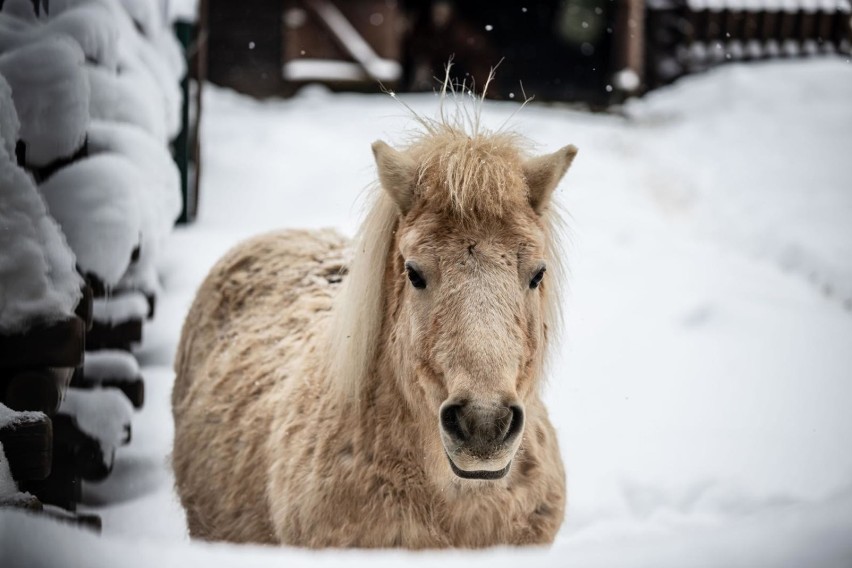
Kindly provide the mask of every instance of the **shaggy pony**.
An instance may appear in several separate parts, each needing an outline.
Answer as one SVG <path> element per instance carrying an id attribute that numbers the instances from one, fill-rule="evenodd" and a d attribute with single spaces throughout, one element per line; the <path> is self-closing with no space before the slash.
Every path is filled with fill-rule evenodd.
<path id="1" fill-rule="evenodd" d="M 556 438 L 539 395 L 547 347 L 559 322 L 560 253 L 556 239 L 558 218 L 549 198 L 577 153 L 573 145 L 544 156 L 530 157 L 526 140 L 514 133 L 480 129 L 478 120 L 447 119 L 442 110 L 439 120 L 421 120 L 422 131 L 398 151 L 381 141 L 372 144 L 380 180 L 371 207 L 352 245 L 333 231 L 285 231 L 259 236 L 237 246 L 215 265 L 200 288 L 185 322 L 175 364 L 173 464 L 179 493 L 193 538 L 325 547 L 479 547 L 503 544 L 550 544 L 563 520 L 565 497 L 564 473 Z"/>

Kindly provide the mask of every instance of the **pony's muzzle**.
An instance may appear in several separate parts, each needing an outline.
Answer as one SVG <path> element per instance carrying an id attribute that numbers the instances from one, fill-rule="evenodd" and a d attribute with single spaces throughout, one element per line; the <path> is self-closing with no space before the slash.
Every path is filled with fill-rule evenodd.
<path id="1" fill-rule="evenodd" d="M 440 409 L 440 421 L 443 443 L 453 470 L 459 477 L 481 479 L 493 479 L 502 477 L 507 473 L 524 425 L 524 412 L 520 403 L 504 404 L 483 404 L 466 400 L 445 402 Z"/>

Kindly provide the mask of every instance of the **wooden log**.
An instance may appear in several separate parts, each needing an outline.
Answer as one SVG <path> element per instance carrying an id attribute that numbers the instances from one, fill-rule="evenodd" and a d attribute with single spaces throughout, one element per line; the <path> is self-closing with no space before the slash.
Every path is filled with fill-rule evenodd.
<path id="1" fill-rule="evenodd" d="M 114 449 L 105 450 L 99 441 L 80 429 L 74 417 L 58 413 L 54 418 L 54 452 L 58 459 L 68 461 L 76 474 L 83 479 L 90 481 L 99 481 L 105 479 L 112 470 L 114 462 Z"/>
<path id="2" fill-rule="evenodd" d="M 0 441 L 5 455 L 8 460 L 12 476 L 16 481 L 29 480 L 43 480 L 50 474 L 52 461 L 53 434 L 51 421 L 44 413 L 37 416 L 33 416 L 28 419 L 8 424 L 0 429 Z"/>
<path id="3" fill-rule="evenodd" d="M 763 15 L 760 31 L 760 40 L 765 44 L 770 41 L 779 39 L 778 32 L 780 24 L 780 16 L 778 12 L 774 11 L 766 11 Z"/>
<path id="4" fill-rule="evenodd" d="M 841 49 L 845 41 L 847 45 L 847 49 L 849 49 L 848 42 L 852 41 L 852 16 L 847 12 L 837 10 L 834 14 L 831 38 L 836 48 Z"/>
<path id="5" fill-rule="evenodd" d="M 71 386 L 85 389 L 104 388 L 102 387 L 115 388 L 121 391 L 131 403 L 135 409 L 139 409 L 144 405 L 145 395 L 145 388 L 144 379 L 140 376 L 133 378 L 117 378 L 91 379 L 82 373 L 77 373 L 72 381 Z"/>
<path id="6" fill-rule="evenodd" d="M 119 389 L 128 399 L 136 410 L 144 406 L 145 396 L 145 385 L 142 376 L 131 380 L 117 379 L 113 380 L 111 379 L 103 380 L 99 386 L 104 387 L 111 387 Z"/>
<path id="7" fill-rule="evenodd" d="M 0 335 L 0 369 L 7 369 L 33 367 L 75 367 L 81 363 L 85 344 L 85 324 L 79 317 L 75 316 L 58 322 L 36 324 L 24 332 L 7 335 Z"/>
<path id="8" fill-rule="evenodd" d="M 91 329 L 86 336 L 86 347 L 91 350 L 110 349 L 118 349 L 130 351 L 133 344 L 141 342 L 142 338 L 142 329 L 143 323 L 141 319 L 135 319 L 116 324 L 107 323 L 95 321 Z"/>
<path id="9" fill-rule="evenodd" d="M 817 38 L 817 13 L 803 10 L 799 12 L 799 20 L 797 30 L 798 41 L 803 45 L 808 41 L 815 41 Z"/>
<path id="10" fill-rule="evenodd" d="M 60 367 L 56 368 L 45 368 L 25 369 L 0 373 L 0 401 L 13 410 L 20 411 L 40 411 L 51 417 L 58 409 L 62 397 L 62 393 L 69 383 L 73 368 Z"/>
<path id="11" fill-rule="evenodd" d="M 760 21 L 760 17 L 761 13 L 753 12 L 743 12 L 742 35 L 743 33 L 742 39 L 746 42 L 753 41 L 759 37 Z"/>
<path id="12" fill-rule="evenodd" d="M 84 389 L 92 389 L 105 387 L 118 389 L 123 393 L 135 408 L 141 408 L 144 403 L 145 384 L 136 360 L 131 353 L 119 350 L 89 351 L 82 369 L 78 368 L 71 382 L 71 386 Z"/>
<path id="13" fill-rule="evenodd" d="M 81 499 L 82 478 L 91 481 L 100 481 L 107 477 L 112 469 L 114 461 L 114 450 L 110 450 L 107 456 L 98 441 L 81 430 L 73 417 L 60 414 L 53 417 L 53 462 L 50 475 L 42 480 L 21 482 L 21 489 L 33 494 L 43 503 L 55 505 L 71 511 L 76 511 L 76 505 Z"/>
<path id="14" fill-rule="evenodd" d="M 53 505 L 69 511 L 76 511 L 76 507 L 82 496 L 82 491 L 81 479 L 75 468 L 70 456 L 64 455 L 63 450 L 59 452 L 54 451 L 54 461 L 50 475 L 43 480 L 33 481 L 24 481 L 19 484 L 21 490 L 31 493 L 42 503 Z"/>

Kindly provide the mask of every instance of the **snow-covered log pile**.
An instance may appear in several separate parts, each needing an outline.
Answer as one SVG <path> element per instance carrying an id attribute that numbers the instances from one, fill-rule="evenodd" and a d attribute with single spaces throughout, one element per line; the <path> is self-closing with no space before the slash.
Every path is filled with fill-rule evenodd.
<path id="1" fill-rule="evenodd" d="M 29 487 L 42 500 L 73 508 L 81 477 L 91 479 L 108 475 L 116 446 L 129 441 L 129 401 L 138 408 L 145 397 L 142 380 L 130 350 L 141 338 L 142 322 L 152 316 L 159 287 L 155 267 L 160 248 L 181 210 L 180 177 L 168 146 L 181 130 L 181 79 L 186 71 L 183 51 L 171 31 L 164 3 L 142 0 L 6 0 L 0 4 L 0 258 L 0 359 L 15 360 L 15 379 L 27 393 L 59 366 L 61 382 L 72 384 L 54 418 L 54 470 L 49 479 Z M 75 312 L 92 314 L 85 340 L 87 349 L 114 349 L 103 354 L 92 350 L 93 363 L 85 365 L 79 357 L 69 366 L 46 363 L 40 369 L 12 352 L 40 347 L 28 335 L 33 327 L 73 319 L 80 330 L 85 326 Z M 36 394 L 16 398 L 15 410 L 29 410 Z M 7 383 L 0 360 L 0 403 L 6 400 Z M 58 399 L 38 408 L 52 415 L 60 405 Z M 93 306 L 87 306 L 82 290 L 94 295 Z"/>
<path id="2" fill-rule="evenodd" d="M 34 174 L 51 212 L 63 228 L 82 272 L 107 290 L 137 289 L 153 297 L 157 289 L 154 265 L 158 248 L 180 210 L 179 175 L 166 147 L 179 131 L 181 95 L 178 82 L 186 70 L 180 49 L 159 9 L 159 3 L 125 0 L 76 0 L 50 1 L 49 11 L 36 16 L 30 0 L 9 0 L 0 14 L 0 73 L 8 78 L 21 120 L 22 161 Z"/>
<path id="3" fill-rule="evenodd" d="M 15 162 L 15 147 L 22 134 L 16 109 L 12 102 L 12 92 L 7 81 L 0 75 L 0 188 L 0 277 L 0 333 L 19 332 L 39 322 L 52 322 L 71 317 L 81 296 L 82 280 L 75 270 L 75 256 L 66 243 L 64 235 L 54 220 L 48 213 L 44 202 L 30 176 Z"/>
<path id="4" fill-rule="evenodd" d="M 0 401 L 18 410 L 37 410 L 50 413 L 55 411 L 73 370 L 82 361 L 84 340 L 84 324 L 74 313 L 81 300 L 83 280 L 75 269 L 75 257 L 60 228 L 50 214 L 31 176 L 17 164 L 16 153 L 28 131 L 23 125 L 13 102 L 13 89 L 4 77 L 0 75 L 0 213 Z"/>

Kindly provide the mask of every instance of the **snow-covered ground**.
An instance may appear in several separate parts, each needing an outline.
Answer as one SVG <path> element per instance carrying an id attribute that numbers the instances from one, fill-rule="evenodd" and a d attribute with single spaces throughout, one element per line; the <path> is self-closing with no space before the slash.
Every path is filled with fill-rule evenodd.
<path id="1" fill-rule="evenodd" d="M 325 552 L 190 543 L 168 465 L 172 431 L 169 403 L 173 356 L 183 318 L 198 285 L 213 262 L 241 238 L 272 228 L 333 226 L 351 234 L 358 221 L 357 197 L 374 175 L 369 144 L 376 138 L 399 142 L 412 123 L 400 105 L 387 96 L 335 94 L 311 88 L 289 101 L 258 102 L 215 87 L 206 87 L 202 130 L 204 172 L 199 221 L 172 234 L 159 268 L 164 290 L 139 356 L 146 382 L 146 406 L 134 416 L 132 444 L 117 451 L 115 473 L 103 483 L 84 486 L 84 508 L 104 517 L 102 538 L 15 512 L 0 515 L 2 566 L 316 566 L 481 565 L 495 568 L 526 563 L 545 566 L 852 566 L 852 148 L 852 66 L 848 59 L 830 59 L 727 66 L 680 83 L 627 106 L 625 116 L 590 114 L 555 106 L 528 105 L 510 122 L 548 151 L 573 142 L 581 151 L 557 195 L 570 215 L 570 286 L 565 302 L 567 324 L 546 394 L 568 470 L 569 504 L 565 524 L 552 548 L 545 550 L 499 550 L 474 553 Z M 485 123 L 499 127 L 519 105 L 487 102 Z M 418 113 L 433 114 L 437 104 L 433 95 L 403 97 Z"/>

